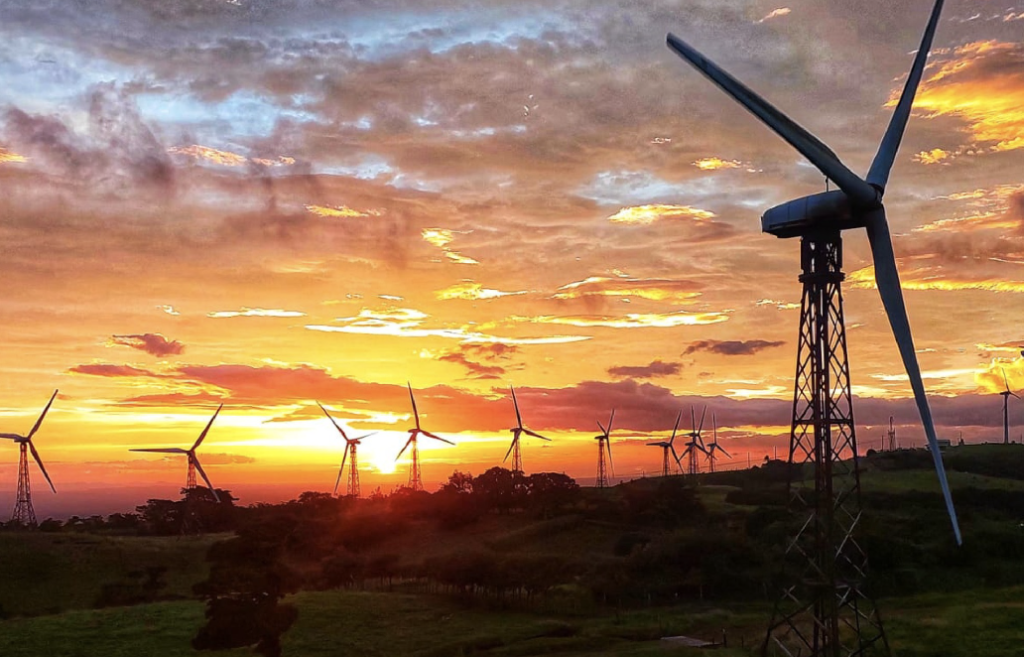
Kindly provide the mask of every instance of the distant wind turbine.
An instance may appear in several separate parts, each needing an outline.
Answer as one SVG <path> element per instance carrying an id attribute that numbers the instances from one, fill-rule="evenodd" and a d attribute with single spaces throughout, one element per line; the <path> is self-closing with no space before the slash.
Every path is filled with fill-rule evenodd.
<path id="1" fill-rule="evenodd" d="M 29 450 L 55 495 L 56 490 L 42 462 L 38 452 L 32 441 L 33 437 L 39 429 L 49 409 L 58 393 L 56 389 L 36 422 L 27 435 L 8 433 L 0 433 L 0 438 L 13 440 L 20 447 L 17 500 L 11 522 L 27 527 L 34 527 L 37 523 L 31 500 L 31 493 L 28 460 Z"/>
<path id="2" fill-rule="evenodd" d="M 1008 415 L 1008 399 L 1010 395 L 1020 400 L 1020 397 L 1014 393 L 1010 391 L 1007 378 L 1005 373 L 1005 369 L 1001 368 L 1001 371 L 1003 375 L 1005 390 L 999 393 L 1003 398 L 1003 415 L 1004 437 L 1004 444 L 1009 444 Z"/>
<path id="3" fill-rule="evenodd" d="M 703 424 L 706 414 L 706 406 L 704 407 L 699 427 L 696 423 L 693 407 L 691 405 L 691 431 L 687 434 L 690 438 L 689 442 L 685 443 L 686 448 L 677 460 L 681 468 L 681 458 L 688 458 L 688 466 L 686 470 L 687 474 L 692 475 L 698 475 L 700 470 L 698 452 L 703 452 L 706 456 L 708 453 L 701 436 Z"/>
<path id="4" fill-rule="evenodd" d="M 661 447 L 663 451 L 662 477 L 666 477 L 672 475 L 671 471 L 669 458 L 670 452 L 678 467 L 680 458 L 674 448 L 674 442 L 681 417 L 681 410 L 677 417 L 670 439 L 666 441 L 647 443 L 647 446 L 654 446 Z"/>
<path id="5" fill-rule="evenodd" d="M 717 426 L 715 414 L 713 413 L 713 441 L 707 445 L 707 458 L 709 465 L 709 472 L 714 473 L 715 471 L 715 464 L 717 459 L 716 455 L 716 451 L 723 453 L 728 458 L 732 458 L 730 454 L 720 445 L 717 442 Z"/>
<path id="6" fill-rule="evenodd" d="M 346 443 L 334 490 L 335 495 L 336 494 L 345 465 L 347 459 L 351 454 L 350 473 L 347 485 L 346 495 L 356 497 L 360 497 L 360 486 L 357 456 L 357 448 L 362 440 L 375 434 L 373 432 L 356 438 L 349 438 L 344 430 L 323 406 L 317 401 L 318 405 L 324 413 L 331 421 Z"/>
<path id="7" fill-rule="evenodd" d="M 418 444 L 418 436 L 422 434 L 428 437 L 452 445 L 456 444 L 446 439 L 421 429 L 420 421 L 414 396 L 411 387 L 411 383 L 407 383 L 411 402 L 413 408 L 416 426 L 408 430 L 410 437 L 399 453 L 395 460 L 399 460 L 408 447 L 412 446 L 412 461 L 408 484 L 408 487 L 413 490 L 423 490 L 423 487 L 420 470 Z"/>
<path id="8" fill-rule="evenodd" d="M 199 462 L 196 451 L 206 437 L 212 425 L 224 405 L 220 405 L 191 448 L 187 449 L 177 448 L 140 448 L 132 449 L 128 451 L 135 452 L 175 454 L 180 454 L 188 456 L 188 468 L 186 488 L 190 490 L 197 487 L 196 472 L 198 471 L 217 503 L 221 501 L 209 478 Z"/>
<path id="9" fill-rule="evenodd" d="M 511 445 L 502 462 L 506 462 L 511 453 L 513 462 L 512 467 L 513 472 L 523 472 L 523 468 L 520 441 L 522 433 L 533 437 L 550 442 L 551 439 L 525 428 L 524 428 L 517 400 L 515 394 L 514 387 L 510 387 L 516 414 L 517 426 L 513 428 L 509 429 L 513 436 Z"/>
<path id="10" fill-rule="evenodd" d="M 614 477 L 612 458 L 610 444 L 610 434 L 614 417 L 615 411 L 614 408 L 611 413 L 608 425 L 606 429 L 598 420 L 597 423 L 603 433 L 595 437 L 598 442 L 598 472 L 596 484 L 598 488 L 603 488 L 609 486 L 609 472 Z"/>

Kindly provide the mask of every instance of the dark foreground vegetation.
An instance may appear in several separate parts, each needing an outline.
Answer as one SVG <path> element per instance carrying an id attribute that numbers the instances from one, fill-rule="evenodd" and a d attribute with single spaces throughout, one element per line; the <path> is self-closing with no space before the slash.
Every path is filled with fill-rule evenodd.
<path id="1" fill-rule="evenodd" d="M 192 648 L 291 655 L 364 654 L 369 655 L 662 654 L 656 640 L 664 635 L 687 634 L 730 644 L 725 654 L 748 655 L 759 642 L 775 592 L 782 547 L 800 519 L 786 512 L 787 464 L 772 461 L 757 469 L 701 475 L 700 484 L 683 477 L 642 479 L 605 490 L 582 489 L 566 476 L 547 473 L 523 477 L 497 467 L 475 477 L 457 471 L 440 491 L 431 494 L 406 490 L 359 500 L 309 492 L 286 504 L 240 507 L 215 503 L 204 489 L 191 490 L 180 501 L 152 500 L 132 514 L 40 525 L 40 532 L 0 532 L 0 561 L 11 574 L 0 581 L 0 655 L 196 654 Z M 923 449 L 874 454 L 862 460 L 865 515 L 860 540 L 871 558 L 870 590 L 879 600 L 891 643 L 900 655 L 1019 655 L 1024 613 L 1017 602 L 1024 587 L 1024 447 L 994 445 L 952 448 L 945 455 L 965 536 L 964 547 L 955 548 L 927 453 Z M 93 629 L 116 626 L 134 637 L 122 653 L 108 647 Z"/>

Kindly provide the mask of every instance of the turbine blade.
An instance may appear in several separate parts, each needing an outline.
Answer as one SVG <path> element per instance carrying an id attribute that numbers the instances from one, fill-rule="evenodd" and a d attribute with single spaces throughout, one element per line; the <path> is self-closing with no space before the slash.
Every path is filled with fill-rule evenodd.
<path id="1" fill-rule="evenodd" d="M 356 442 L 360 441 L 377 434 L 377 431 L 374 431 L 352 439 L 345 438 L 349 443 Z"/>
<path id="2" fill-rule="evenodd" d="M 713 442 L 716 446 L 717 444 L 717 429 L 716 416 L 714 412 L 713 413 Z"/>
<path id="3" fill-rule="evenodd" d="M 731 459 L 732 457 L 730 453 L 726 451 L 723 447 L 719 446 L 716 442 L 715 448 L 716 448 L 723 453 L 729 458 Z"/>
<path id="4" fill-rule="evenodd" d="M 674 439 L 675 439 L 678 428 L 681 418 L 681 410 L 677 415 L 677 419 L 675 423 L 669 443 L 671 444 L 674 443 Z"/>
<path id="5" fill-rule="evenodd" d="M 615 410 L 613 407 L 610 417 L 607 432 L 609 435 L 612 429 L 615 412 Z"/>
<path id="6" fill-rule="evenodd" d="M 903 297 L 890 236 L 883 208 L 879 208 L 868 215 L 867 230 L 874 262 L 876 283 L 914 393 L 915 398 L 932 454 L 935 467 L 957 543 L 962 545 L 962 537 L 938 444 L 932 416 L 925 392 Z"/>
<path id="7" fill-rule="evenodd" d="M 26 437 L 30 441 L 33 436 L 40 427 L 59 390 L 55 390 L 49 401 L 43 410 L 37 421 Z"/>
<path id="8" fill-rule="evenodd" d="M 343 453 L 343 457 L 334 489 L 334 493 L 337 494 L 337 490 L 340 484 L 340 482 L 348 454 L 351 448 L 347 443 L 345 449 Z"/>
<path id="9" fill-rule="evenodd" d="M 510 386 L 515 408 L 517 420 L 517 424 L 520 429 L 524 427 L 523 426 L 521 416 L 514 390 L 514 387 Z"/>
<path id="10" fill-rule="evenodd" d="M 612 455 L 610 439 L 604 440 L 609 462 L 609 467 L 611 471 L 613 478 L 614 476 L 614 468 L 612 459 Z"/>
<path id="11" fill-rule="evenodd" d="M 674 448 L 674 446 L 670 446 L 671 451 L 676 462 L 678 467 L 682 470 L 681 462 L 681 458 Z"/>
<path id="12" fill-rule="evenodd" d="M 203 431 L 195 442 L 191 449 L 193 451 L 197 449 L 204 440 L 214 421 L 223 407 L 223 402 L 218 408 Z"/>
<path id="13" fill-rule="evenodd" d="M 11 433 L 0 433 L 0 439 L 5 439 L 18 440 L 24 437 L 20 436 L 22 435 Z"/>
<path id="14" fill-rule="evenodd" d="M 697 431 L 696 424 L 694 409 L 691 404 L 691 435 L 695 435 Z"/>
<path id="15" fill-rule="evenodd" d="M 158 453 L 181 454 L 188 454 L 190 451 L 182 448 L 134 448 L 128 450 L 131 452 L 141 452 Z"/>
<path id="16" fill-rule="evenodd" d="M 604 435 L 607 435 L 608 433 L 603 424 L 598 420 L 597 419 L 597 424 L 601 430 Z"/>
<path id="17" fill-rule="evenodd" d="M 1007 392 L 1011 392 L 1010 391 L 1008 384 L 1007 377 L 1005 373 L 1005 369 L 1001 367 L 1001 371 L 1003 375 L 1004 381 L 1004 385 Z"/>
<path id="18" fill-rule="evenodd" d="M 418 429 L 420 428 L 420 424 L 417 407 L 411 387 L 411 383 L 407 382 L 408 387 L 411 401 L 414 412 L 416 427 Z"/>
<path id="19" fill-rule="evenodd" d="M 547 441 L 551 442 L 551 439 L 540 434 L 524 428 L 523 432 L 533 437 Z"/>
<path id="20" fill-rule="evenodd" d="M 903 91 L 868 173 L 867 182 L 884 192 L 890 173 L 909 119 L 915 95 L 922 76 L 938 23 L 944 0 L 937 0 L 935 4 Z"/>
<path id="21" fill-rule="evenodd" d="M 29 439 L 28 444 L 31 453 L 33 457 L 54 493 L 56 493 L 56 491 L 52 481 L 49 476 L 33 443 Z"/>
<path id="22" fill-rule="evenodd" d="M 197 457 L 193 454 L 192 460 L 198 472 L 206 483 L 208 488 L 213 495 L 214 499 L 219 503 L 221 501 L 220 498 L 207 475 L 203 469 Z"/>
<path id="23" fill-rule="evenodd" d="M 837 184 L 857 205 L 868 205 L 876 202 L 878 195 L 874 189 L 844 165 L 830 148 L 779 110 L 676 36 L 670 33 L 667 37 L 667 44 L 671 49 L 738 102 L 803 155 L 826 176 Z"/>
<path id="24" fill-rule="evenodd" d="M 317 401 L 317 404 L 328 418 L 330 419 L 332 423 L 341 435 L 347 442 L 348 438 L 343 429 L 324 407 Z"/>
<path id="25" fill-rule="evenodd" d="M 455 445 L 455 443 L 447 439 L 441 437 L 432 433 L 425 431 L 421 431 L 422 434 L 439 441 L 444 442 L 450 445 Z"/>
<path id="26" fill-rule="evenodd" d="M 1010 395 L 1018 399 L 1020 399 L 1020 397 L 1016 394 L 1012 392 L 1009 392 Z"/>
<path id="27" fill-rule="evenodd" d="M 706 415 L 707 406 L 705 405 L 703 409 L 700 423 L 696 433 L 698 440 L 702 431 L 703 425 Z"/>
<path id="28" fill-rule="evenodd" d="M 412 434 L 407 442 L 400 451 L 396 457 L 395 461 L 397 462 L 401 457 L 402 455 L 413 441 L 415 438 L 416 434 Z"/>
<path id="29" fill-rule="evenodd" d="M 507 452 L 502 462 L 505 463 L 519 439 L 519 435 L 515 435 L 513 439 Z"/>

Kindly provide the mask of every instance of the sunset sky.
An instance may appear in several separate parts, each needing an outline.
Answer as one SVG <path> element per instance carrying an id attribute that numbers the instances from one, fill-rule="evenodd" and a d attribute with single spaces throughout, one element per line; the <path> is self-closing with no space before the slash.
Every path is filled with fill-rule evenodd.
<path id="1" fill-rule="evenodd" d="M 669 432 L 678 412 L 708 405 L 736 467 L 788 443 L 799 302 L 798 242 L 760 234 L 759 215 L 770 206 L 826 188 L 820 172 L 665 47 L 669 29 L 753 87 L 830 145 L 854 171 L 866 172 L 927 20 L 932 0 L 837 0 L 636 2 L 187 0 L 141 3 L 98 0 L 90 3 L 12 2 L 0 6 L 0 431 L 26 433 L 56 387 L 61 391 L 35 442 L 62 496 L 93 488 L 119 492 L 126 508 L 184 485 L 185 459 L 128 453 L 130 447 L 189 447 L 219 403 L 226 404 L 199 455 L 212 480 L 248 502 L 332 489 L 343 444 L 314 403 L 318 399 L 355 433 L 380 432 L 361 446 L 363 491 L 405 483 L 407 461 L 393 462 L 412 420 L 405 383 L 413 384 L 425 428 L 459 444 L 421 443 L 428 489 L 457 469 L 478 474 L 503 458 L 515 418 L 507 386 L 515 385 L 527 426 L 555 440 L 523 442 L 525 469 L 563 471 L 586 482 L 595 476 L 597 421 L 617 409 L 612 440 L 616 476 L 629 478 L 660 469 L 660 450 L 642 445 Z M 941 437 L 1001 441 L 1001 367 L 1015 390 L 1023 389 L 1024 238 L 1024 1 L 953 0 L 947 2 L 920 94 L 885 197 L 909 311 Z M 892 414 L 902 443 L 922 445 L 923 433 L 873 281 L 866 238 L 854 231 L 845 239 L 845 309 L 861 450 L 877 446 Z M 0 514 L 14 500 L 18 448 L 0 443 Z M 33 465 L 37 513 L 61 509 Z M 1011 435 L 1024 433 L 1024 405 L 1011 398 Z"/>

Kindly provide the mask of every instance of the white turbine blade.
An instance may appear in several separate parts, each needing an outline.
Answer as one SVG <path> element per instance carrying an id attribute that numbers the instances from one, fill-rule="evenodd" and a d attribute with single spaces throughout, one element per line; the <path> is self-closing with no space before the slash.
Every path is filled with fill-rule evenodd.
<path id="1" fill-rule="evenodd" d="M 324 407 L 317 401 L 316 403 L 330 420 L 337 430 L 346 441 L 349 440 L 346 434 L 343 429 Z"/>
<path id="2" fill-rule="evenodd" d="M 910 381 L 932 455 L 935 467 L 957 543 L 962 545 L 962 538 L 937 439 L 932 416 L 925 392 L 903 297 L 897 268 L 884 210 L 880 208 L 868 214 L 867 230 L 874 263 L 876 284 Z"/>
<path id="3" fill-rule="evenodd" d="M 805 157 L 826 176 L 833 181 L 858 205 L 870 205 L 877 201 L 878 195 L 874 189 L 844 165 L 830 148 L 775 107 L 676 36 L 670 33 L 667 37 L 668 46 L 700 72 L 741 104 Z"/>
<path id="4" fill-rule="evenodd" d="M 334 489 L 334 493 L 337 494 L 337 490 L 340 484 L 340 480 L 342 476 L 348 453 L 351 448 L 351 445 L 347 444 L 343 453 L 343 459 L 340 466 L 339 470 L 338 475 Z"/>
<path id="5" fill-rule="evenodd" d="M 52 491 L 56 494 L 55 488 L 49 476 L 33 443 L 29 439 L 28 443 L 30 451 L 33 457 L 50 486 Z"/>
<path id="6" fill-rule="evenodd" d="M 410 382 L 407 382 L 408 387 L 411 401 L 414 412 L 416 426 L 416 430 L 420 428 L 420 423 L 416 404 Z"/>
<path id="7" fill-rule="evenodd" d="M 209 478 L 203 469 L 198 459 L 195 455 L 192 455 L 192 461 L 201 476 L 206 483 L 215 500 L 219 503 L 221 501 Z"/>
<path id="8" fill-rule="evenodd" d="M 425 431 L 421 431 L 422 434 L 439 441 L 444 442 L 450 445 L 455 445 L 455 443 L 447 439 L 441 437 L 432 433 Z"/>
<path id="9" fill-rule="evenodd" d="M 26 437 L 30 441 L 33 436 L 42 424 L 43 420 L 51 406 L 58 393 L 56 389 L 45 407 L 37 421 Z"/>
<path id="10" fill-rule="evenodd" d="M 218 408 L 209 422 L 192 447 L 191 450 L 193 451 L 198 448 L 205 438 L 211 427 L 216 418 L 223 407 L 223 402 Z"/>
<path id="11" fill-rule="evenodd" d="M 182 448 L 135 448 L 128 451 L 135 452 L 163 453 L 174 454 L 188 454 L 190 451 Z"/>
<path id="12" fill-rule="evenodd" d="M 511 391 L 516 413 L 517 421 L 518 428 L 522 429 L 523 425 L 520 412 L 514 390 L 514 387 L 510 386 Z"/>
<path id="13" fill-rule="evenodd" d="M 937 0 L 933 8 L 932 13 L 900 99 L 891 118 L 889 125 L 870 168 L 867 178 L 867 182 L 884 191 L 908 121 L 918 86 L 923 73 L 943 5 L 943 0 Z"/>

